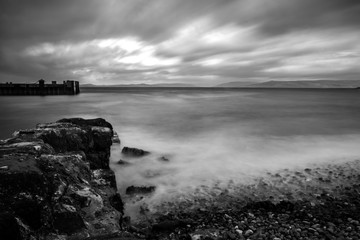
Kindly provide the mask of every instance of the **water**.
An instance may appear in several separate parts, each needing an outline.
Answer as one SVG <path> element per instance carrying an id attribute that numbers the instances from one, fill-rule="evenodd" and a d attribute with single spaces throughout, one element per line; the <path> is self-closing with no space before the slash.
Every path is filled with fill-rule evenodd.
<path id="1" fill-rule="evenodd" d="M 9 137 L 14 130 L 34 127 L 36 123 L 55 121 L 62 118 L 75 117 L 102 117 L 112 123 L 122 142 L 120 147 L 127 146 L 141 148 L 152 152 L 150 156 L 139 159 L 130 159 L 121 155 L 119 146 L 113 148 L 112 159 L 112 166 L 117 175 L 118 185 L 122 192 L 128 185 L 157 185 L 157 191 L 150 201 L 159 201 L 168 197 L 175 193 L 190 191 L 200 186 L 209 186 L 229 181 L 241 182 L 265 170 L 301 167 L 316 162 L 359 160 L 360 152 L 360 91 L 350 89 L 184 89 L 84 89 L 79 96 L 32 96 L 0 96 L 1 115 L 0 120 L 0 138 Z M 115 164 L 120 158 L 132 163 L 126 167 Z M 162 156 L 168 158 L 170 162 L 163 162 L 158 159 Z"/>

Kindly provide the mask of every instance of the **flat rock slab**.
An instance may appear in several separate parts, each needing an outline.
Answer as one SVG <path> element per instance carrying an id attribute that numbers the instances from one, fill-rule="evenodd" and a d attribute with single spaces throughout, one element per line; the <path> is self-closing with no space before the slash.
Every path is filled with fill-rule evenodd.
<path id="1" fill-rule="evenodd" d="M 130 186 L 126 189 L 126 193 L 127 195 L 142 194 L 149 194 L 155 191 L 156 187 L 154 186 Z"/>
<path id="2" fill-rule="evenodd" d="M 140 149 L 136 148 L 124 147 L 122 150 L 122 154 L 123 154 L 133 157 L 140 157 L 150 154 L 150 152 Z"/>

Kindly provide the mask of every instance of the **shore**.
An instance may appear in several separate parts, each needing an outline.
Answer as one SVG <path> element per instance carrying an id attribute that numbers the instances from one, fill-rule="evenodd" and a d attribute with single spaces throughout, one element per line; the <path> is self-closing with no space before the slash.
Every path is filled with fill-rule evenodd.
<path id="1" fill-rule="evenodd" d="M 254 184 L 231 186 L 232 191 L 223 191 L 211 197 L 201 197 L 160 205 L 158 215 L 150 221 L 156 222 L 151 229 L 156 233 L 154 239 L 287 239 L 360 239 L 360 173 L 359 169 L 360 161 L 356 160 L 349 162 L 317 165 L 312 168 L 306 168 L 301 171 L 285 169 L 276 173 L 269 173 L 261 179 L 254 179 Z"/>
<path id="2" fill-rule="evenodd" d="M 264 172 L 244 183 L 230 181 L 226 183 L 200 186 L 187 194 L 172 195 L 156 204 L 147 205 L 146 200 L 156 193 L 156 186 L 132 186 L 126 190 L 128 201 L 140 201 L 137 220 L 124 214 L 123 207 L 127 207 L 128 202 L 123 202 L 124 196 L 118 193 L 114 173 L 109 167 L 110 146 L 121 142 L 113 132 L 111 124 L 102 119 L 89 120 L 79 119 L 66 119 L 54 123 L 38 124 L 36 128 L 17 131 L 12 138 L 0 142 L 0 219 L 1 239 L 49 239 L 53 240 L 74 239 L 209 239 L 350 239 L 360 239 L 360 160 L 314 164 L 310 166 Z M 141 157 L 152 153 L 140 149 L 124 148 L 124 154 Z M 126 171 L 126 161 L 119 161 Z M 172 159 L 160 158 L 166 162 Z"/>

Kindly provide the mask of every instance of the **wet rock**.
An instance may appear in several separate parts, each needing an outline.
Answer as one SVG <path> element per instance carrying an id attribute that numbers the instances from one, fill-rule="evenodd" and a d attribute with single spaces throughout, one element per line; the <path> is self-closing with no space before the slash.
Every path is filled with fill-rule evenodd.
<path id="1" fill-rule="evenodd" d="M 92 152 L 87 154 L 87 160 L 90 164 L 90 168 L 93 169 L 109 169 L 109 162 L 104 160 L 109 158 L 110 154 L 109 152 Z"/>
<path id="2" fill-rule="evenodd" d="M 274 211 L 275 207 L 275 205 L 270 201 L 259 201 L 258 202 L 254 202 L 248 203 L 245 207 L 245 209 L 264 210 L 265 211 Z"/>
<path id="3" fill-rule="evenodd" d="M 253 230 L 249 229 L 245 231 L 244 236 L 247 237 L 252 236 L 250 235 L 254 234 Z"/>
<path id="4" fill-rule="evenodd" d="M 41 139 L 24 139 L 18 138 L 14 138 L 8 139 L 0 143 L 0 156 L 2 155 L 18 153 L 24 153 L 36 155 L 47 154 L 51 154 L 55 153 L 54 149 L 48 144 L 44 143 Z"/>
<path id="5" fill-rule="evenodd" d="M 122 153 L 126 155 L 128 155 L 134 157 L 139 157 L 144 156 L 150 154 L 150 152 L 140 149 L 134 148 L 125 147 L 122 149 Z"/>
<path id="6" fill-rule="evenodd" d="M 60 233 L 64 233 L 68 235 L 79 231 L 85 228 L 86 227 L 84 222 L 80 214 L 75 211 L 71 211 L 65 210 L 66 211 L 55 212 L 54 216 L 54 220 L 53 224 L 55 229 L 59 231 Z"/>
<path id="7" fill-rule="evenodd" d="M 39 231 L 50 239 L 59 239 L 55 233 L 62 233 L 65 239 L 67 235 L 77 236 L 82 238 L 92 235 L 98 235 L 118 231 L 123 205 L 120 197 L 117 193 L 115 176 L 108 166 L 112 134 L 112 127 L 104 120 L 87 121 L 87 120 L 76 119 L 63 122 L 40 124 L 34 129 L 29 130 L 17 131 L 12 138 L 0 142 L 0 166 L 6 166 L 6 169 L 0 170 L 0 226 L 5 226 L 1 221 L 6 217 L 5 213 L 9 212 L 11 218 L 15 218 L 21 231 L 30 234 L 35 231 Z M 9 232 L 17 232 L 16 226 L 9 221 Z M 0 239 L 7 239 L 1 235 L 7 231 L 0 231 Z M 93 171 L 89 168 L 102 168 Z M 12 239 L 17 239 L 15 234 Z"/>
<path id="8" fill-rule="evenodd" d="M 120 144 L 121 142 L 117 133 L 118 132 L 113 131 L 112 142 L 114 144 Z"/>
<path id="9" fill-rule="evenodd" d="M 57 121 L 57 122 L 64 123 L 70 123 L 85 127 L 87 126 L 91 126 L 104 127 L 108 128 L 112 130 L 113 128 L 111 124 L 104 119 L 102 118 L 89 119 L 77 118 L 71 118 L 67 119 L 62 119 Z"/>
<path id="10" fill-rule="evenodd" d="M 111 170 L 107 169 L 99 169 L 92 171 L 93 180 L 92 180 L 95 184 L 103 186 L 109 186 L 115 189 L 117 189 L 115 173 Z"/>
<path id="11" fill-rule="evenodd" d="M 110 197 L 109 199 L 111 206 L 112 206 L 118 211 L 121 213 L 125 212 L 124 211 L 124 202 L 123 202 L 121 197 L 119 193 L 116 193 L 116 194 Z"/>
<path id="12" fill-rule="evenodd" d="M 192 240 L 209 239 L 207 240 L 214 239 L 218 239 L 219 235 L 219 230 L 215 229 L 200 229 L 202 230 L 198 230 L 190 234 Z"/>
<path id="13" fill-rule="evenodd" d="M 126 193 L 127 195 L 140 194 L 149 194 L 155 191 L 156 187 L 154 186 L 129 186 L 128 188 L 127 186 Z"/>
<path id="14" fill-rule="evenodd" d="M 169 162 L 169 159 L 167 157 L 163 156 L 159 158 L 159 160 L 165 162 Z"/>
<path id="15" fill-rule="evenodd" d="M 130 163 L 130 162 L 120 159 L 117 163 L 117 164 L 122 165 L 129 165 Z"/>
<path id="16" fill-rule="evenodd" d="M 0 239 L 5 240 L 20 240 L 24 239 L 21 233 L 19 224 L 18 223 L 16 219 L 12 214 L 4 212 L 5 213 L 0 213 Z"/>
<path id="17" fill-rule="evenodd" d="M 38 124 L 35 129 L 18 131 L 14 135 L 14 140 L 17 139 L 37 139 L 51 146 L 57 153 L 61 152 L 78 151 L 83 151 L 86 155 L 92 169 L 96 169 L 109 168 L 108 159 L 110 155 L 110 147 L 112 143 L 113 132 L 111 124 L 102 119 L 85 119 L 75 118 L 73 119 L 63 119 L 55 123 Z"/>
<path id="18" fill-rule="evenodd" d="M 153 225 L 152 227 L 152 231 L 167 231 L 169 232 L 174 230 L 179 227 L 186 225 L 187 224 L 183 221 L 177 220 L 167 220 Z"/>

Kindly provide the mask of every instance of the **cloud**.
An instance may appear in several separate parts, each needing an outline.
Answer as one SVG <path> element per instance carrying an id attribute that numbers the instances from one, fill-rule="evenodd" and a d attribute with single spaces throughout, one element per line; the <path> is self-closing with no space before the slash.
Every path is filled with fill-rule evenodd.
<path id="1" fill-rule="evenodd" d="M 360 2 L 356 0 L 276 0 L 272 1 L 262 0 L 127 0 L 120 1 L 112 0 L 98 1 L 94 0 L 62 1 L 49 0 L 19 1 L 2 0 L 0 4 L 0 73 L 1 81 L 21 81 L 40 78 L 60 80 L 65 79 L 77 79 L 82 82 L 105 83 L 160 82 L 173 82 L 180 81 L 205 86 L 227 81 L 246 81 L 253 79 L 296 79 L 309 77 L 329 79 L 337 78 L 346 79 L 355 79 L 360 77 L 360 71 L 356 66 L 360 50 L 360 25 Z"/>

